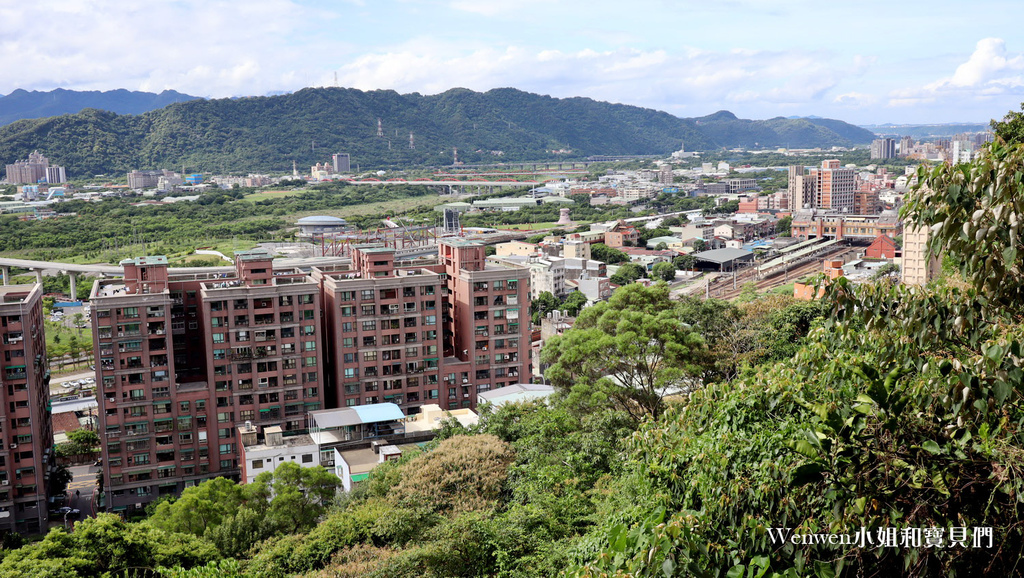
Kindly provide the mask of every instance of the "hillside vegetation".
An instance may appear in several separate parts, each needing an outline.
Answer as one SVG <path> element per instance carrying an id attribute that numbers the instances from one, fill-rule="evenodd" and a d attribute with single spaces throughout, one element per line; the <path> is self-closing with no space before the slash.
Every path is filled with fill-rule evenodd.
<path id="1" fill-rule="evenodd" d="M 597 155 L 628 155 L 667 154 L 685 145 L 687 150 L 704 150 L 722 147 L 794 147 L 847 146 L 870 142 L 872 133 L 839 121 L 798 119 L 740 120 L 727 111 L 699 119 L 681 119 L 660 111 L 581 98 L 558 99 L 507 88 L 480 93 L 456 88 L 437 95 L 404 94 L 384 90 L 366 91 L 338 88 L 309 88 L 284 96 L 184 101 L 133 117 L 91 108 L 72 115 L 18 121 L 0 129 L 0 158 L 13 162 L 37 148 L 73 176 L 120 173 L 133 169 L 185 167 L 188 172 L 236 173 L 290 170 L 294 160 L 303 171 L 338 151 L 351 154 L 353 164 L 366 168 L 451 164 L 455 147 L 463 163 L 576 158 Z M 383 137 L 377 137 L 377 119 L 382 121 Z"/>

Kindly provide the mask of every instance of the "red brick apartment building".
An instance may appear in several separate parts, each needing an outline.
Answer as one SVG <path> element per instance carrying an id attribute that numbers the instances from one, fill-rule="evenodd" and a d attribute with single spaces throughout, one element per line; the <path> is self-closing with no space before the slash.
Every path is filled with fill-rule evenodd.
<path id="1" fill-rule="evenodd" d="M 0 286 L 0 332 L 3 336 L 2 343 L 3 356 L 0 368 L 0 473 L 0 529 L 23 533 L 42 533 L 47 529 L 47 494 L 53 456 L 53 437 L 49 401 L 49 372 L 46 359 L 42 306 L 42 286 L 38 284 Z"/>
<path id="2" fill-rule="evenodd" d="M 316 282 L 299 270 L 274 270 L 270 253 L 256 250 L 236 254 L 235 274 L 170 275 L 165 257 L 148 257 L 123 261 L 124 279 L 97 281 L 91 294 L 106 505 L 110 510 L 121 511 L 142 505 L 162 495 L 175 494 L 200 481 L 217 476 L 237 477 L 239 470 L 235 427 L 247 421 L 291 429 L 302 428 L 306 411 L 322 408 L 323 398 L 321 349 L 318 336 L 320 298 Z"/>
<path id="3" fill-rule="evenodd" d="M 418 413 L 421 405 L 431 402 L 447 409 L 475 407 L 476 393 L 520 382 L 522 376 L 530 375 L 527 310 L 529 270 L 525 268 L 508 268 L 486 263 L 484 245 L 457 240 L 441 241 L 439 264 L 424 266 L 396 266 L 394 249 L 381 247 L 356 247 L 351 265 L 312 270 L 322 289 L 328 367 L 334 392 L 329 402 L 333 408 L 388 402 L 399 405 L 407 415 Z"/>
<path id="4" fill-rule="evenodd" d="M 164 257 L 148 257 L 124 261 L 124 280 L 98 280 L 91 295 L 107 505 L 114 512 L 136 508 L 163 495 L 174 495 L 203 480 L 220 476 L 238 479 L 240 472 L 237 427 L 249 422 L 263 430 L 277 425 L 287 432 L 303 431 L 307 413 L 318 409 L 390 402 L 399 405 L 406 415 L 418 413 L 421 405 L 434 402 L 444 408 L 474 407 L 477 392 L 516 383 L 530 373 L 526 319 L 529 271 L 485 265 L 484 246 L 459 240 L 440 243 L 440 262 L 421 266 L 396 264 L 394 250 L 377 246 L 356 247 L 350 264 L 313 268 L 311 275 L 296 269 L 274 269 L 272 255 L 262 250 L 236 253 L 235 273 L 171 274 Z"/>

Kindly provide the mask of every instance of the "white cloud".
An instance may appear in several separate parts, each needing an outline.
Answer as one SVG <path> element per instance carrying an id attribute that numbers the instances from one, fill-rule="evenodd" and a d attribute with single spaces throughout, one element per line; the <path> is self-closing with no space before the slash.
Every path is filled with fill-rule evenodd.
<path id="1" fill-rule="evenodd" d="M 878 103 L 878 98 L 873 95 L 857 92 L 847 92 L 836 96 L 832 102 L 839 105 L 854 107 L 864 107 L 873 106 Z"/>
<path id="2" fill-rule="evenodd" d="M 975 100 L 1004 95 L 1024 94 L 1024 53 L 1008 53 L 1004 40 L 999 38 L 986 38 L 977 42 L 975 49 L 965 62 L 959 65 L 951 76 L 946 77 L 917 88 L 905 88 L 891 91 L 889 103 L 892 106 L 913 106 L 938 102 L 945 99 L 960 101 L 967 99 Z"/>
<path id="3" fill-rule="evenodd" d="M 110 0 L 64 0 L 57 2 L 18 3 L 16 7 L 0 8 L 0 59 L 7 64 L 0 72 L 0 93 L 19 88 L 47 90 L 58 87 L 82 90 L 120 88 L 151 90 L 173 89 L 202 96 L 228 96 L 279 89 L 280 72 L 301 63 L 300 53 L 282 40 L 300 27 L 310 15 L 294 0 L 248 0 L 244 4 L 223 0 L 149 0 L 144 3 Z"/>
<path id="4" fill-rule="evenodd" d="M 797 104 L 819 100 L 836 85 L 844 71 L 818 53 L 741 50 L 718 52 L 686 48 L 676 51 L 623 49 L 606 51 L 587 49 L 571 52 L 531 49 L 511 45 L 503 49 L 479 48 L 463 52 L 428 40 L 416 39 L 389 51 L 363 55 L 338 69 L 342 84 L 362 89 L 391 88 L 401 92 L 416 91 L 434 93 L 456 86 L 482 91 L 497 87 L 512 86 L 525 90 L 558 96 L 588 96 L 596 99 L 635 104 L 667 110 L 691 109 L 695 113 L 704 114 L 727 103 L 748 103 L 759 106 L 763 103 Z"/>

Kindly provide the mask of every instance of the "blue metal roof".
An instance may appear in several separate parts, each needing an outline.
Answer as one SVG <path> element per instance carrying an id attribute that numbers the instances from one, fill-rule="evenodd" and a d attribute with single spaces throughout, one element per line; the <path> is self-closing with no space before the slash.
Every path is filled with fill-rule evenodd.
<path id="1" fill-rule="evenodd" d="M 406 417 L 397 404 L 391 403 L 381 403 L 368 405 L 354 406 L 350 409 L 354 409 L 363 423 L 373 423 L 397 420 L 401 420 Z"/>

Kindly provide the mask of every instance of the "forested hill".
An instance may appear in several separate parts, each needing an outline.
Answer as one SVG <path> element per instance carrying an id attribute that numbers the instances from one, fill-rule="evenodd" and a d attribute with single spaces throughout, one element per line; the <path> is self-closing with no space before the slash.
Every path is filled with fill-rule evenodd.
<path id="1" fill-rule="evenodd" d="M 281 96 L 188 101 L 132 117 L 91 109 L 73 115 L 19 121 L 0 129 L 0 158 L 10 163 L 36 149 L 67 168 L 70 176 L 125 172 L 132 169 L 185 167 L 189 171 L 214 172 L 282 171 L 290 169 L 293 159 L 304 173 L 310 165 L 328 160 L 333 152 L 347 152 L 362 169 L 417 164 L 451 164 L 455 147 L 460 161 L 469 163 L 572 158 L 600 155 L 666 154 L 683 146 L 690 150 L 743 146 L 789 147 L 844 146 L 869 142 L 873 134 L 839 121 L 797 119 L 741 120 L 726 111 L 700 119 L 682 119 L 660 111 L 581 98 L 558 99 L 505 88 L 481 93 L 457 88 L 432 96 L 337 88 L 316 88 Z M 379 118 L 384 136 L 377 136 Z"/>
<path id="2" fill-rule="evenodd" d="M 139 114 L 164 107 L 171 103 L 188 101 L 198 98 L 171 90 L 155 93 L 132 91 L 122 89 L 107 91 L 78 91 L 59 89 L 45 92 L 18 89 L 5 96 L 0 96 L 0 126 L 22 119 L 34 119 L 65 114 L 75 114 L 86 108 L 95 108 L 123 114 Z"/>

